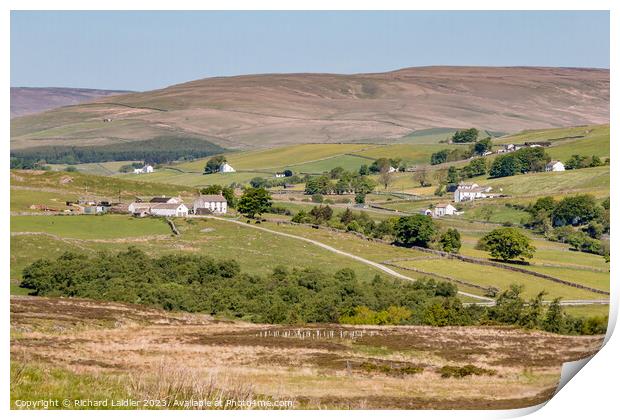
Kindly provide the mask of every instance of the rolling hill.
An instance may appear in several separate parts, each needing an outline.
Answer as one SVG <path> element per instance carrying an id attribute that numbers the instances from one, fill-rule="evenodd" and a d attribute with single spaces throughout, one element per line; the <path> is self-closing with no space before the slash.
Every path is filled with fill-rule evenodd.
<path id="1" fill-rule="evenodd" d="M 69 105 L 74 105 L 91 101 L 102 97 L 128 93 L 128 91 L 74 88 L 46 87 L 37 88 L 27 87 L 11 87 L 11 97 L 10 112 L 11 118 L 43 112 L 52 109 Z"/>
<path id="2" fill-rule="evenodd" d="M 167 137 L 174 148 L 174 137 L 202 139 L 228 149 L 249 149 L 299 143 L 382 142 L 414 142 L 416 132 L 426 133 L 431 128 L 445 129 L 473 126 L 497 132 L 516 132 L 524 129 L 547 128 L 607 123 L 609 119 L 609 71 L 602 69 L 495 67 L 421 67 L 384 73 L 348 75 L 326 74 L 272 74 L 208 78 L 147 92 L 100 98 L 90 103 L 65 107 L 38 114 L 16 118 L 11 121 L 11 150 L 23 150 L 39 146 L 97 146 Z"/>

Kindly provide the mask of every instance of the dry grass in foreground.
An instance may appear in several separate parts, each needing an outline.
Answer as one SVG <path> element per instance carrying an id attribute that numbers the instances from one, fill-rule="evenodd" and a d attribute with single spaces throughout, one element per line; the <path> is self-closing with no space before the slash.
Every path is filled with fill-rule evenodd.
<path id="1" fill-rule="evenodd" d="M 595 352 L 602 343 L 602 336 L 569 337 L 509 328 L 473 327 L 361 327 L 326 325 L 300 327 L 261 325 L 216 320 L 204 315 L 168 313 L 139 306 L 74 299 L 15 297 L 11 298 L 12 354 L 11 388 L 12 406 L 19 398 L 117 398 L 187 400 L 240 400 L 293 401 L 293 408 L 337 408 L 484 409 L 515 408 L 539 404 L 552 396 L 563 362 L 582 358 Z"/>

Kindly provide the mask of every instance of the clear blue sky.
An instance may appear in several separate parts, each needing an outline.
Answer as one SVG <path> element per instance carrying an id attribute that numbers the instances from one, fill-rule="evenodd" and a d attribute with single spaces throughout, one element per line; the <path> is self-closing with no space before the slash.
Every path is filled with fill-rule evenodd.
<path id="1" fill-rule="evenodd" d="M 308 72 L 357 73 L 387 71 L 410 66 L 449 65 L 609 67 L 609 12 L 440 12 L 115 12 L 42 12 L 12 11 L 11 16 L 11 86 L 52 86 L 147 90 L 207 77 L 257 73 Z"/>

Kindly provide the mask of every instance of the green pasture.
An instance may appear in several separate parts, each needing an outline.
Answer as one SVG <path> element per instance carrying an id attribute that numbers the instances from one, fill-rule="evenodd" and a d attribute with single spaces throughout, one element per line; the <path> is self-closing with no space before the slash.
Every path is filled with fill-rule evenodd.
<path id="1" fill-rule="evenodd" d="M 120 238 L 129 238 L 142 236 L 171 234 L 171 230 L 163 218 L 137 218 L 127 215 L 82 215 L 78 216 L 11 216 L 11 232 L 41 232 L 65 238 L 84 239 L 90 240 Z"/>

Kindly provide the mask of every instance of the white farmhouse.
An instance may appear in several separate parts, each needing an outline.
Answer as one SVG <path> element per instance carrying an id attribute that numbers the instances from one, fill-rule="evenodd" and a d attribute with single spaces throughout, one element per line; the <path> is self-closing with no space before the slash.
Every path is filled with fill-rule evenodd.
<path id="1" fill-rule="evenodd" d="M 565 167 L 563 163 L 560 161 L 551 160 L 546 166 L 544 170 L 548 172 L 565 171 Z"/>
<path id="2" fill-rule="evenodd" d="M 152 216 L 175 217 L 184 217 L 188 215 L 189 208 L 185 204 L 181 203 L 157 203 L 155 204 L 151 204 L 150 208 L 150 212 Z"/>
<path id="3" fill-rule="evenodd" d="M 144 167 L 134 169 L 134 174 L 151 173 L 155 172 L 153 166 L 149 165 L 145 165 Z"/>
<path id="4" fill-rule="evenodd" d="M 218 214 L 227 214 L 227 201 L 225 197 L 221 195 L 202 195 L 193 201 L 193 212 L 198 215 L 203 214 L 207 214 L 211 213 Z"/>
<path id="5" fill-rule="evenodd" d="M 488 197 L 487 193 L 493 188 L 491 187 L 482 187 L 475 183 L 460 183 L 454 193 L 454 202 L 469 201 Z"/>
<path id="6" fill-rule="evenodd" d="M 237 171 L 230 165 L 226 162 L 224 162 L 220 165 L 219 170 L 219 172 L 222 173 L 232 173 Z"/>
<path id="7" fill-rule="evenodd" d="M 388 173 L 393 173 L 398 171 L 398 169 L 391 166 L 388 169 Z"/>
<path id="8" fill-rule="evenodd" d="M 442 217 L 448 215 L 452 215 L 456 214 L 457 210 L 455 207 L 448 203 L 444 203 L 446 204 L 438 204 L 434 209 L 433 213 L 434 217 Z"/>

